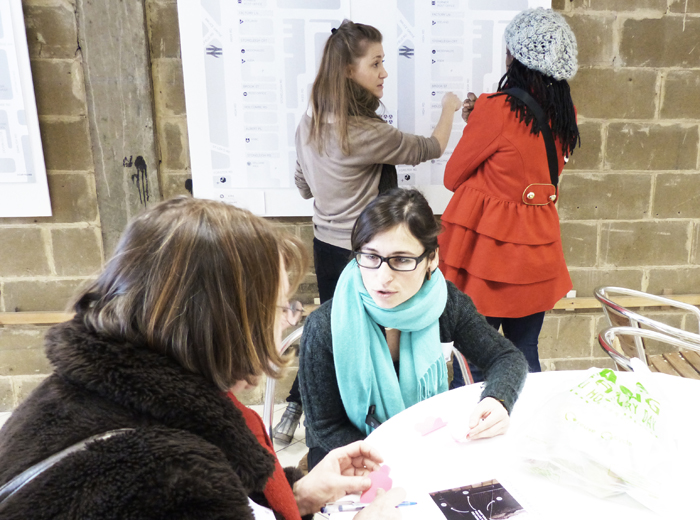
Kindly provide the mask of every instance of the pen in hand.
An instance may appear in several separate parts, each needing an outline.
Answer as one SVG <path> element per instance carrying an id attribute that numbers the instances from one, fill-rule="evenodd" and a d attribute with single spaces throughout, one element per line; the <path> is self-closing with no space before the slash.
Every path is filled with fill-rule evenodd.
<path id="1" fill-rule="evenodd" d="M 328 514 L 336 513 L 341 512 L 350 512 L 359 511 L 370 505 L 366 503 L 361 503 L 356 503 L 334 504 L 328 504 L 321 508 L 321 513 Z M 408 506 L 413 505 L 417 505 L 417 502 L 404 501 L 404 502 L 399 503 L 396 507 Z"/>

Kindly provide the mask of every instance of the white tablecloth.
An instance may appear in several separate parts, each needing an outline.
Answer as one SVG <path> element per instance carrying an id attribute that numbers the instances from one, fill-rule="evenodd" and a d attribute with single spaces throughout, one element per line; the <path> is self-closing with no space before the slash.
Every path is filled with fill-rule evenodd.
<path id="1" fill-rule="evenodd" d="M 416 405 L 387 421 L 366 439 L 378 449 L 390 467 L 394 485 L 407 489 L 407 500 L 417 501 L 418 505 L 401 508 L 402 517 L 407 520 L 445 519 L 443 514 L 427 493 L 454 488 L 497 478 L 535 518 L 648 520 L 662 518 L 626 495 L 619 495 L 605 499 L 599 499 L 583 491 L 534 475 L 513 461 L 513 444 L 527 424 L 527 420 L 554 392 L 568 388 L 585 378 L 586 371 L 561 371 L 529 375 L 524 389 L 512 413 L 510 429 L 506 435 L 464 443 L 455 443 L 447 426 L 423 437 L 414 427 L 427 416 L 440 417 L 449 422 L 468 415 L 477 402 L 481 391 L 481 383 L 445 393 Z M 700 478 L 694 468 L 700 468 L 700 457 L 697 439 L 700 428 L 700 382 L 661 374 L 652 374 L 653 381 L 666 398 L 665 417 L 675 433 L 681 460 L 671 461 L 680 468 L 677 474 L 679 496 L 686 497 L 688 492 L 700 493 Z M 684 518 L 699 518 L 698 508 L 694 508 Z M 340 520 L 349 514 L 332 515 Z"/>

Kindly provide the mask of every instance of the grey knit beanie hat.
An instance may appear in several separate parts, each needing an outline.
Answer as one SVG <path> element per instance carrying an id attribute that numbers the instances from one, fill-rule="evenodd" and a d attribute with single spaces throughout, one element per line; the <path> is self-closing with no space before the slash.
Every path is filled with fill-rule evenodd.
<path id="1" fill-rule="evenodd" d="M 507 26 L 505 32 L 505 39 L 507 46 L 514 58 L 530 69 L 536 70 L 557 80 L 569 80 L 576 74 L 578 66 L 577 61 L 577 43 L 574 35 L 564 18 L 550 9 L 538 8 L 526 10 L 518 14 Z"/>

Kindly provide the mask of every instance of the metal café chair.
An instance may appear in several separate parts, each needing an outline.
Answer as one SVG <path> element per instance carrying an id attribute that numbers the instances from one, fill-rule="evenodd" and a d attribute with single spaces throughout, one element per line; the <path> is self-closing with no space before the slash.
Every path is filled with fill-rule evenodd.
<path id="1" fill-rule="evenodd" d="M 696 344 L 700 344 L 700 309 L 695 306 L 665 297 L 625 288 L 606 286 L 601 286 L 594 289 L 594 296 L 600 303 L 611 327 L 628 326 L 641 328 L 643 326 L 681 339 Z M 658 321 L 625 307 L 612 298 L 616 296 L 642 298 L 648 301 L 648 306 L 665 306 L 686 311 L 694 315 L 698 323 L 698 332 L 685 331 Z M 640 337 L 636 345 L 642 345 Z"/>
<path id="2" fill-rule="evenodd" d="M 273 419 L 274 409 L 275 389 L 277 380 L 271 377 L 267 377 L 266 387 L 264 399 L 264 405 L 262 417 L 264 425 L 271 439 L 273 438 Z M 282 342 L 280 349 L 280 353 L 284 353 L 288 348 L 298 340 L 299 340 L 303 332 L 303 326 L 300 326 L 288 335 Z"/>
<path id="3" fill-rule="evenodd" d="M 683 330 L 653 319 L 639 312 L 631 310 L 620 303 L 633 298 L 636 307 L 641 303 L 650 306 L 663 306 L 685 311 L 693 315 L 698 322 L 700 328 L 700 310 L 696 306 L 668 298 L 626 288 L 607 286 L 602 286 L 595 289 L 594 296 L 601 304 L 610 326 L 616 327 L 620 326 L 654 330 L 692 344 L 700 345 L 700 333 Z M 635 356 L 634 352 L 645 352 L 644 336 L 636 335 L 626 335 L 619 338 L 621 348 L 628 356 Z M 669 369 L 667 361 L 662 362 L 659 356 L 652 356 L 651 358 L 639 357 L 648 363 L 653 360 L 659 365 L 656 369 L 670 373 L 676 373 L 676 371 Z M 689 373 L 695 373 L 693 368 Z"/>
<path id="4" fill-rule="evenodd" d="M 628 371 L 634 371 L 633 358 L 639 358 L 653 372 L 658 372 L 700 380 L 700 344 L 690 343 L 679 338 L 656 331 L 634 327 L 609 327 L 600 332 L 598 339 L 602 348 L 613 360 L 620 369 Z M 664 345 L 676 347 L 678 351 L 654 355 L 647 355 L 642 339 L 648 339 L 656 341 Z M 630 342 L 622 340 L 630 338 L 641 341 Z M 630 349 L 629 345 L 635 345 L 635 349 Z"/>
<path id="5" fill-rule="evenodd" d="M 466 385 L 470 385 L 474 383 L 473 377 L 471 371 L 464 355 L 455 347 L 453 343 L 446 343 L 442 346 L 450 345 L 448 350 L 443 350 L 445 357 L 445 361 L 449 363 L 450 358 L 457 363 L 460 368 Z"/>

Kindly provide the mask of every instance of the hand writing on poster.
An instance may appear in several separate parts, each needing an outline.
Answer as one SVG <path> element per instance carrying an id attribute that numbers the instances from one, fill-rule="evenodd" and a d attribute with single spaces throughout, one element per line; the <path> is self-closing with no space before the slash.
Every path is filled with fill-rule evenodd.
<path id="1" fill-rule="evenodd" d="M 465 122 L 468 122 L 468 118 L 474 107 L 475 103 L 477 99 L 476 95 L 472 92 L 468 92 L 467 96 L 462 105 L 462 117 Z"/>

